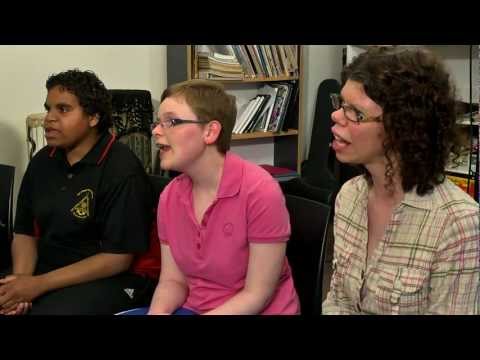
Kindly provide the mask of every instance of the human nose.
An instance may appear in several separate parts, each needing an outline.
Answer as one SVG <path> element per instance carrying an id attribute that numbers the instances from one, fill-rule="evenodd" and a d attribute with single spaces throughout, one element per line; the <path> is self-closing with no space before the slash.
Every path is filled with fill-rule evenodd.
<path id="1" fill-rule="evenodd" d="M 159 136 L 163 135 L 163 128 L 160 123 L 161 122 L 157 121 L 152 124 L 152 135 L 155 136 Z"/>
<path id="2" fill-rule="evenodd" d="M 344 112 L 342 108 L 340 108 L 338 109 L 333 111 L 331 115 L 331 118 L 334 123 L 339 125 L 344 126 L 346 125 L 348 121 L 345 116 Z"/>
<path id="3" fill-rule="evenodd" d="M 44 119 L 44 123 L 56 121 L 56 116 L 55 118 L 54 111 L 51 109 L 47 111 Z"/>

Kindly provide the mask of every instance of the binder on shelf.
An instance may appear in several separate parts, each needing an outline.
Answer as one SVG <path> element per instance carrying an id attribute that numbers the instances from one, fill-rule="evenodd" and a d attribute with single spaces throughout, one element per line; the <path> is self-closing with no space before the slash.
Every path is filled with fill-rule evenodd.
<path id="1" fill-rule="evenodd" d="M 299 174 L 295 171 L 291 169 L 282 167 L 278 167 L 266 164 L 261 164 L 260 166 L 268 172 L 269 172 L 271 176 L 275 178 L 278 182 L 286 181 L 299 177 Z"/>

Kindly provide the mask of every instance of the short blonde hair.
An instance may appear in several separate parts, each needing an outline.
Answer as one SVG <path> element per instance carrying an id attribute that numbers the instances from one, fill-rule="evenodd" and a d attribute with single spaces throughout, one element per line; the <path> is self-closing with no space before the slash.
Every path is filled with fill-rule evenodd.
<path id="1" fill-rule="evenodd" d="M 171 85 L 161 94 L 161 102 L 170 97 L 182 96 L 195 114 L 199 119 L 207 121 L 215 120 L 219 121 L 222 126 L 219 136 L 216 142 L 217 148 L 220 152 L 224 154 L 230 149 L 231 135 L 235 122 L 237 113 L 235 96 L 226 93 L 224 86 L 220 83 L 207 80 L 199 80 L 195 79 L 186 81 Z"/>

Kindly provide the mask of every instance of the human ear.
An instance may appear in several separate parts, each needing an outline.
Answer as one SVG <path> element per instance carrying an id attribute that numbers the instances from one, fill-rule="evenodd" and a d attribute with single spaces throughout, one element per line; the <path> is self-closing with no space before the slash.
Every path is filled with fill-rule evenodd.
<path id="1" fill-rule="evenodd" d="M 218 138 L 222 128 L 222 126 L 219 121 L 216 120 L 212 120 L 206 125 L 204 135 L 204 140 L 207 145 L 208 145 L 212 144 L 216 142 Z"/>
<path id="2" fill-rule="evenodd" d="M 99 114 L 94 114 L 96 115 L 90 116 L 89 122 L 89 126 L 92 128 L 98 125 L 100 118 Z"/>

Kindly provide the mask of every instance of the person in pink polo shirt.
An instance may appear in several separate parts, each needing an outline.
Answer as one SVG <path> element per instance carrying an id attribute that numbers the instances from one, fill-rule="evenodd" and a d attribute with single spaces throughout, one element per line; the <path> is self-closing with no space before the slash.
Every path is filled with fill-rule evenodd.
<path id="1" fill-rule="evenodd" d="M 160 151 L 161 169 L 180 171 L 181 175 L 172 180 L 162 193 L 159 202 L 158 232 L 161 245 L 161 275 L 148 314 L 168 314 L 191 313 L 208 315 L 223 314 L 298 314 L 300 310 L 298 298 L 285 252 L 290 233 L 290 223 L 284 197 L 278 184 L 265 170 L 229 151 L 231 135 L 236 117 L 235 97 L 226 93 L 222 85 L 211 81 L 193 80 L 173 85 L 163 92 L 157 121 L 152 132 Z"/>

